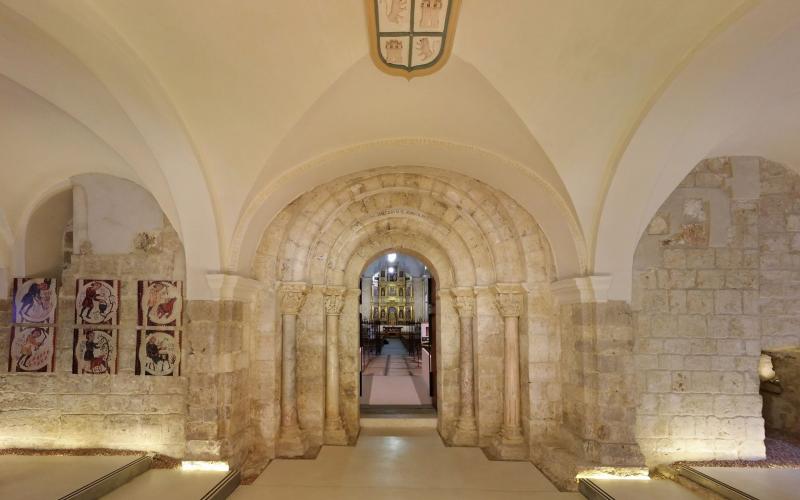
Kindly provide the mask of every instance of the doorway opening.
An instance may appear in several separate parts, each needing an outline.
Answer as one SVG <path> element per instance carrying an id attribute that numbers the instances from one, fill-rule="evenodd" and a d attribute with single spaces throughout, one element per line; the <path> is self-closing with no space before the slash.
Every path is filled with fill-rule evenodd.
<path id="1" fill-rule="evenodd" d="M 361 356 L 360 395 L 361 414 L 435 414 L 436 402 L 436 314 L 435 310 L 436 282 L 425 263 L 410 255 L 391 252 L 380 256 L 365 267 L 360 280 L 360 352 Z"/>

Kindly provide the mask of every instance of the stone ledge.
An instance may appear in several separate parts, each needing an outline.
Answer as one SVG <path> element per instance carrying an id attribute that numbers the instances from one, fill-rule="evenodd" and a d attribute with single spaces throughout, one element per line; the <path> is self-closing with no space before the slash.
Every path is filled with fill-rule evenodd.
<path id="1" fill-rule="evenodd" d="M 604 303 L 608 301 L 608 293 L 612 280 L 612 276 L 588 276 L 565 279 L 551 283 L 550 288 L 551 292 L 559 305 L 567 305 L 581 303 Z"/>

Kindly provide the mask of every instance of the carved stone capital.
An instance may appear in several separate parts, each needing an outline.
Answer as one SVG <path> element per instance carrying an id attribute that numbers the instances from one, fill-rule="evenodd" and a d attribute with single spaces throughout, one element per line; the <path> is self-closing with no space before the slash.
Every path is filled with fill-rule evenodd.
<path id="1" fill-rule="evenodd" d="M 304 304 L 308 292 L 308 288 L 307 284 L 300 282 L 294 282 L 292 283 L 282 283 L 280 287 L 280 305 L 282 314 L 298 314 Z"/>
<path id="2" fill-rule="evenodd" d="M 455 306 L 460 317 L 470 317 L 474 316 L 475 308 L 475 295 L 472 288 L 453 288 L 451 292 L 455 300 Z"/>
<path id="3" fill-rule="evenodd" d="M 340 315 L 344 305 L 344 297 L 346 290 L 344 287 L 326 287 L 324 290 L 324 306 L 326 315 Z"/>
<path id="4" fill-rule="evenodd" d="M 494 288 L 496 304 L 502 316 L 507 317 L 519 317 L 522 312 L 524 289 L 520 284 L 496 284 Z"/>

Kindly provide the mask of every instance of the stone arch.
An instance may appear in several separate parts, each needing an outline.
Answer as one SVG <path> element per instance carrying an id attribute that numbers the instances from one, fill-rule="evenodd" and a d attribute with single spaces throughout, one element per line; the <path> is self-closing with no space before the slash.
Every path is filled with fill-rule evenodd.
<path id="1" fill-rule="evenodd" d="M 341 400 L 336 418 L 342 417 L 337 444 L 352 442 L 358 434 L 358 280 L 366 264 L 379 253 L 394 250 L 420 255 L 436 272 L 438 287 L 438 327 L 439 431 L 447 441 L 491 447 L 507 419 L 530 418 L 526 373 L 515 383 L 516 413 L 508 418 L 502 395 L 507 368 L 503 346 L 507 341 L 515 346 L 511 356 L 518 380 L 527 360 L 527 348 L 519 355 L 519 344 L 528 345 L 527 336 L 542 323 L 528 319 L 524 303 L 539 299 L 547 290 L 554 264 L 545 236 L 530 214 L 507 195 L 477 180 L 444 170 L 403 167 L 375 169 L 337 178 L 300 196 L 278 213 L 263 235 L 253 264 L 253 274 L 266 285 L 259 299 L 256 330 L 264 357 L 271 346 L 281 356 L 256 358 L 259 373 L 264 374 L 274 395 L 256 394 L 255 406 L 259 408 L 261 439 L 275 447 L 277 456 L 300 455 L 300 446 L 330 443 L 327 402 L 333 395 Z M 326 353 L 330 353 L 331 330 L 336 331 L 336 390 L 326 388 Z M 466 405 L 474 396 L 474 428 L 463 423 Z M 517 452 L 528 454 L 521 425 L 516 425 Z M 475 390 L 466 395 L 459 381 L 475 377 Z M 291 398 L 294 410 L 279 407 Z M 296 387 L 283 384 L 287 378 L 296 379 Z M 473 354 L 473 344 L 484 347 Z M 497 456 L 511 458 L 501 451 Z"/>

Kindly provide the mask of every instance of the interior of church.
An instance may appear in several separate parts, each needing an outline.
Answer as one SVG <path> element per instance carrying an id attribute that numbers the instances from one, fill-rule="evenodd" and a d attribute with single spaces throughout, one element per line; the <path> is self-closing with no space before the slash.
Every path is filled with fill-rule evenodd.
<path id="1" fill-rule="evenodd" d="M 353 499 L 795 499 L 800 477 L 800 3 L 792 0 L 335 0 L 0 0 L 0 498 Z"/>

